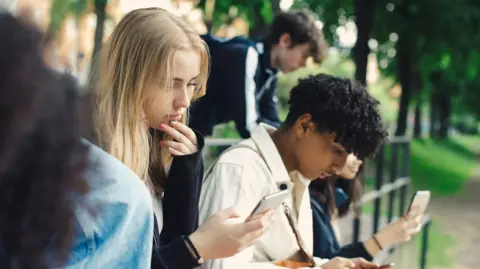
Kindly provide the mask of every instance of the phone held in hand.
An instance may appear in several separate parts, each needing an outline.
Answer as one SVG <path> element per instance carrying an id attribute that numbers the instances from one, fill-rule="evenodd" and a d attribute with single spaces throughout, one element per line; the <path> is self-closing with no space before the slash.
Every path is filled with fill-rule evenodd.
<path id="1" fill-rule="evenodd" d="M 413 211 L 414 209 L 416 214 L 421 214 L 425 213 L 429 203 L 431 195 L 430 191 L 416 191 L 412 198 L 410 205 L 408 208 L 407 214 Z"/>
<path id="2" fill-rule="evenodd" d="M 290 193 L 290 191 L 288 190 L 281 190 L 281 191 L 268 195 L 261 199 L 256 206 L 249 216 L 246 218 L 245 222 L 248 222 L 254 215 L 259 214 L 271 209 L 275 209 L 278 208 Z"/>
<path id="3" fill-rule="evenodd" d="M 379 269 L 389 269 L 391 268 L 396 264 L 392 263 L 388 263 L 390 264 L 385 264 L 380 266 Z"/>

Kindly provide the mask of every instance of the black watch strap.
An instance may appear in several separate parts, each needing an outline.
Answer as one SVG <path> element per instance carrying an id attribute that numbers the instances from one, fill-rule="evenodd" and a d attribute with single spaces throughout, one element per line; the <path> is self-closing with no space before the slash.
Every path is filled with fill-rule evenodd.
<path id="1" fill-rule="evenodd" d="M 192 256 L 196 261 L 198 265 L 199 265 L 203 264 L 204 260 L 203 259 L 200 255 L 197 249 L 188 236 L 183 236 L 183 238 L 187 246 L 190 250 L 192 252 Z"/>

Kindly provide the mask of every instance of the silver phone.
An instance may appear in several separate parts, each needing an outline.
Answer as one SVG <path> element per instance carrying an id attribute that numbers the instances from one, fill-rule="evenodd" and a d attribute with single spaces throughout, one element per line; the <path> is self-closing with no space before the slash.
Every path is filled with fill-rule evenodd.
<path id="1" fill-rule="evenodd" d="M 282 204 L 282 203 L 289 194 L 291 192 L 288 190 L 283 190 L 266 196 L 260 200 L 254 209 L 251 213 L 246 219 L 245 222 L 248 222 L 254 215 L 265 212 L 266 211 L 271 209 L 275 209 Z"/>
<path id="2" fill-rule="evenodd" d="M 416 213 L 421 214 L 425 213 L 429 203 L 431 195 L 431 191 L 417 191 L 412 198 L 410 205 L 408 209 L 407 214 L 413 210 L 414 206 L 416 209 Z"/>
<path id="3" fill-rule="evenodd" d="M 391 264 L 385 264 L 380 266 L 378 269 L 388 269 L 392 268 L 395 264 L 393 263 L 389 263 Z"/>

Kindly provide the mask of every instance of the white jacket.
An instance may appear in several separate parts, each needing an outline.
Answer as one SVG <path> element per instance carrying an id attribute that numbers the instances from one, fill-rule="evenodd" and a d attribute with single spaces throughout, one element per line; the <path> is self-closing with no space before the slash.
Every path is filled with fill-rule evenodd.
<path id="1" fill-rule="evenodd" d="M 207 173 L 202 188 L 200 199 L 200 224 L 217 212 L 228 207 L 232 207 L 245 218 L 250 214 L 258 202 L 266 195 L 278 192 L 280 184 L 286 184 L 293 194 L 287 198 L 285 202 L 292 210 L 292 215 L 298 219 L 297 223 L 302 237 L 305 242 L 309 252 L 312 253 L 313 245 L 313 239 L 312 214 L 308 189 L 309 180 L 302 177 L 298 172 L 288 173 L 279 153 L 270 136 L 275 128 L 262 124 L 252 129 L 251 138 L 240 143 L 241 147 L 227 150 Z M 299 248 L 293 232 L 281 206 L 276 211 L 275 221 L 265 235 L 260 238 L 257 244 L 230 258 L 210 261 L 206 261 L 201 268 L 216 269 L 249 268 L 254 269 L 283 268 L 274 265 L 270 262 L 290 258 L 298 252 Z M 322 264 L 328 261 L 315 258 L 317 264 Z M 300 186 L 300 193 L 295 186 Z M 293 201 L 298 196 L 298 203 Z"/>

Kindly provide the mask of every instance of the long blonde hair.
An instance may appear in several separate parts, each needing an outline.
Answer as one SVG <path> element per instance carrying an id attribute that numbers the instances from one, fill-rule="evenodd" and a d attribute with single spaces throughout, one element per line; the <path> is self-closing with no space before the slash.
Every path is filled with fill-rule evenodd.
<path id="1" fill-rule="evenodd" d="M 165 135 L 159 136 L 149 131 L 143 111 L 152 86 L 165 90 L 170 89 L 173 82 L 173 58 L 177 50 L 193 49 L 199 52 L 201 59 L 201 70 L 193 100 L 205 94 L 207 77 L 209 70 L 209 56 L 207 46 L 197 33 L 179 18 L 165 10 L 158 8 L 147 8 L 131 11 L 122 19 L 101 51 L 97 70 L 93 72 L 92 87 L 98 91 L 97 101 L 94 115 L 95 127 L 99 145 L 108 152 L 132 169 L 146 184 L 152 192 L 161 191 L 166 175 L 166 168 L 173 159 L 166 149 L 159 150 L 159 139 L 169 139 Z M 151 175 L 153 171 L 160 169 L 161 173 L 153 180 Z M 182 122 L 187 123 L 187 115 L 183 115 Z"/>

